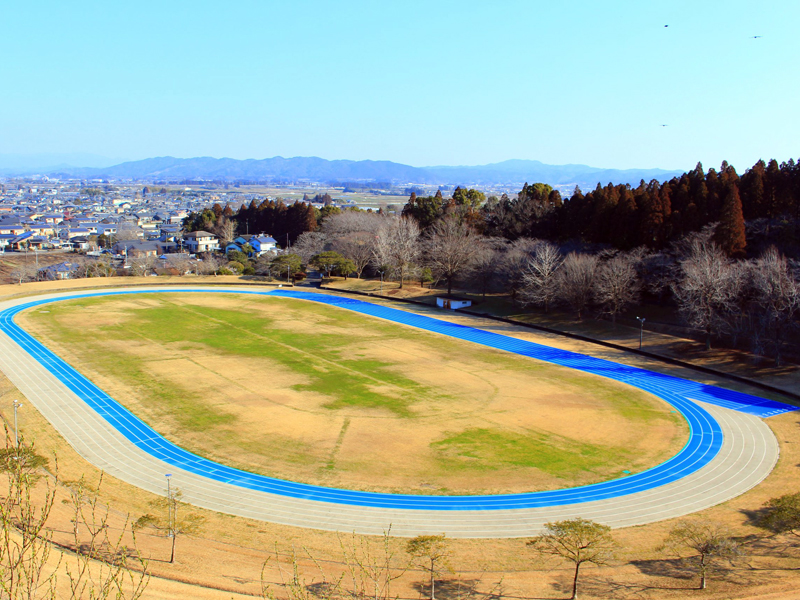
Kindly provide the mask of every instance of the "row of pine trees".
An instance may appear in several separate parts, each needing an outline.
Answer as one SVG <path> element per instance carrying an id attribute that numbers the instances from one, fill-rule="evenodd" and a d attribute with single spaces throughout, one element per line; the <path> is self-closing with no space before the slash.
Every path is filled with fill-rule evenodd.
<path id="1" fill-rule="evenodd" d="M 571 197 L 563 202 L 558 192 L 543 184 L 525 185 L 517 198 L 490 198 L 483 208 L 483 234 L 514 239 L 521 237 L 541 238 L 561 241 L 578 240 L 587 243 L 606 244 L 625 250 L 640 246 L 660 248 L 690 233 L 716 222 L 715 240 L 731 257 L 744 256 L 746 248 L 745 222 L 760 219 L 771 221 L 782 219 L 796 222 L 800 216 L 800 164 L 790 160 L 781 164 L 772 159 L 768 164 L 761 160 L 741 176 L 725 161 L 718 171 L 712 168 L 705 172 L 699 163 L 694 170 L 662 183 L 655 180 L 636 186 L 607 184 L 584 194 L 577 186 Z"/>

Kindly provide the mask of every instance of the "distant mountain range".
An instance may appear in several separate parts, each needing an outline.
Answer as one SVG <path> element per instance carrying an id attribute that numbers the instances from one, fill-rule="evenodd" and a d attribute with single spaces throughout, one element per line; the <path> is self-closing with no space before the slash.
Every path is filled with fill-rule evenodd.
<path id="1" fill-rule="evenodd" d="M 45 170 L 5 168 L 0 159 L 0 173 L 25 175 L 38 174 L 66 178 L 156 181 L 215 180 L 233 181 L 237 180 L 285 182 L 292 181 L 334 182 L 357 181 L 391 182 L 397 184 L 460 185 L 520 185 L 524 183 L 544 182 L 553 185 L 579 185 L 584 188 L 593 187 L 598 183 L 629 183 L 635 186 L 641 180 L 667 180 L 683 172 L 658 169 L 601 169 L 578 164 L 550 165 L 530 160 L 512 160 L 480 166 L 450 166 L 414 167 L 388 161 L 375 161 L 327 160 L 315 157 L 252 159 L 243 160 L 205 157 L 184 159 L 169 157 L 158 157 L 101 167 L 69 167 L 61 166 Z"/>
<path id="2" fill-rule="evenodd" d="M 105 168 L 120 163 L 123 159 L 116 159 L 85 153 L 41 153 L 39 154 L 0 154 L 0 174 L 21 174 L 44 173 L 73 168 L 76 164 L 84 167 Z"/>

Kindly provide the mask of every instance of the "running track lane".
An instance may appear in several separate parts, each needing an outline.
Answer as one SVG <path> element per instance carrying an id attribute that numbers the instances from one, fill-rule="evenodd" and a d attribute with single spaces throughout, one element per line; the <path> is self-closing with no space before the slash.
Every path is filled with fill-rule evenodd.
<path id="1" fill-rule="evenodd" d="M 796 409 L 791 406 L 736 392 L 693 382 L 481 330 L 358 300 L 307 292 L 181 288 L 175 289 L 98 291 L 32 301 L 0 311 L 0 330 L 4 332 L 134 445 L 148 454 L 173 466 L 213 480 L 256 491 L 261 491 L 285 497 L 356 506 L 420 510 L 495 510 L 551 507 L 612 499 L 649 490 L 675 482 L 703 468 L 716 456 L 723 442 L 720 426 L 695 400 L 763 417 Z M 14 316 L 25 309 L 57 301 L 100 296 L 158 292 L 163 293 L 233 293 L 276 296 L 319 302 L 464 340 L 530 357 L 620 381 L 657 395 L 675 407 L 686 419 L 690 427 L 690 437 L 685 447 L 673 458 L 649 470 L 624 478 L 576 488 L 543 492 L 489 496 L 431 496 L 383 494 L 334 489 L 279 480 L 234 469 L 192 454 L 166 440 L 14 323 Z"/>

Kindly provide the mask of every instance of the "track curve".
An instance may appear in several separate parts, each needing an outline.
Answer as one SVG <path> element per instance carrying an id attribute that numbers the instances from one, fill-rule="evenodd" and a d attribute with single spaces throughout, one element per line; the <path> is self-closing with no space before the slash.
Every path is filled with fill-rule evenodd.
<path id="1" fill-rule="evenodd" d="M 254 518 L 302 526 L 377 534 L 391 526 L 394 534 L 403 535 L 443 531 L 454 537 L 502 537 L 534 534 L 546 521 L 579 515 L 617 526 L 648 522 L 699 510 L 742 493 L 766 477 L 778 457 L 778 444 L 768 427 L 759 419 L 796 408 L 753 396 L 660 374 L 368 302 L 319 293 L 245 288 L 160 287 L 54 294 L 0 304 L 0 356 L 4 372 L 82 456 L 109 473 L 152 492 L 164 493 L 164 474 L 170 471 L 189 502 L 203 507 Z M 55 301 L 96 296 L 159 292 L 232 293 L 278 296 L 323 303 L 614 379 L 635 386 L 663 398 L 683 414 L 692 429 L 688 443 L 676 456 L 649 470 L 621 479 L 575 488 L 532 493 L 491 496 L 420 496 L 357 492 L 283 481 L 234 469 L 192 454 L 167 441 L 18 326 L 13 317 L 23 310 Z"/>

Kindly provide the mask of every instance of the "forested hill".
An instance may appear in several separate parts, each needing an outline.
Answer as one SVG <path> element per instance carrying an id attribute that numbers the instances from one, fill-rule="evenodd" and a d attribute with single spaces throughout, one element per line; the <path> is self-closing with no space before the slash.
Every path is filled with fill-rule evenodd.
<path id="1" fill-rule="evenodd" d="M 188 158 L 159 157 L 124 163 L 105 168 L 73 168 L 61 169 L 50 174 L 66 177 L 177 181 L 202 179 L 211 180 L 288 181 L 306 180 L 321 182 L 364 181 L 453 185 L 465 185 L 522 184 L 527 181 L 543 182 L 552 185 L 578 185 L 592 188 L 596 183 L 635 184 L 642 179 L 664 181 L 682 172 L 657 169 L 608 170 L 582 165 L 548 165 L 538 161 L 514 160 L 480 166 L 443 166 L 419 168 L 389 161 L 375 161 L 327 160 L 315 157 L 275 158 L 239 160 L 227 158 Z"/>
<path id="2" fill-rule="evenodd" d="M 606 244 L 625 250 L 641 246 L 659 248 L 714 223 L 716 241 L 729 256 L 740 256 L 759 251 L 764 244 L 775 244 L 793 256 L 798 252 L 797 234 L 800 223 L 800 164 L 790 160 L 781 164 L 772 159 L 769 163 L 759 161 L 740 176 L 732 165 L 724 161 L 719 170 L 712 168 L 705 172 L 699 162 L 694 170 L 662 183 L 656 180 L 641 181 L 638 186 L 607 184 L 586 192 L 576 188 L 571 197 L 563 201 L 559 192 L 544 184 L 525 185 L 516 197 L 488 198 L 476 220 L 482 233 L 513 240 L 524 237 L 559 241 L 576 240 L 592 244 Z M 403 212 L 420 220 L 419 215 L 436 214 L 436 198 L 414 198 Z"/>

